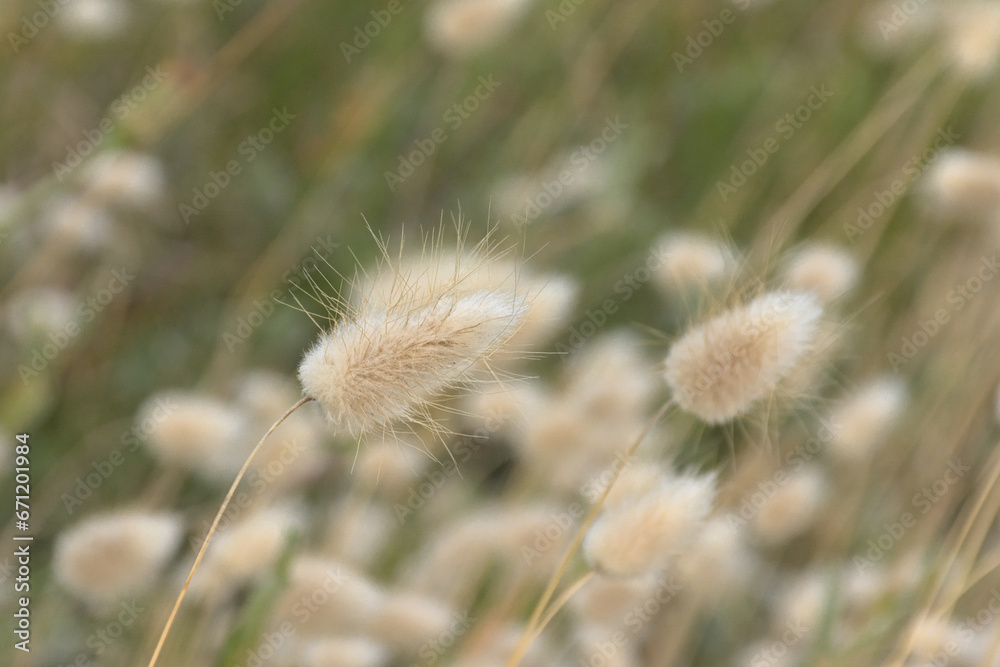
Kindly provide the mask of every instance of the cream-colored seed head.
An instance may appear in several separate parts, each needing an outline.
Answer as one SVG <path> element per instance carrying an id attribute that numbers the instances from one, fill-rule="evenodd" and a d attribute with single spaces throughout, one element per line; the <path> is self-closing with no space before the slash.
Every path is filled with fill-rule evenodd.
<path id="1" fill-rule="evenodd" d="M 107 247 L 115 238 L 115 221 L 105 208 L 82 197 L 54 196 L 41 213 L 38 227 L 48 237 L 59 240 L 65 246 L 86 252 L 95 252 Z"/>
<path id="2" fill-rule="evenodd" d="M 464 57 L 498 44 L 504 36 L 530 4 L 530 0 L 439 0 L 426 11 L 425 32 L 429 43 L 441 53 L 454 57 Z"/>
<path id="3" fill-rule="evenodd" d="M 504 520 L 503 513 L 493 509 L 484 509 L 476 512 L 440 529 L 419 555 L 411 569 L 408 578 L 415 591 L 457 604 L 464 603 L 474 591 L 499 549 L 498 524 Z"/>
<path id="4" fill-rule="evenodd" d="M 238 586 L 263 576 L 271 571 L 292 533 L 301 527 L 302 521 L 297 513 L 288 508 L 270 508 L 253 514 L 230 528 L 217 534 L 206 554 L 204 562 L 192 582 L 194 590 L 205 595 L 222 595 Z"/>
<path id="5" fill-rule="evenodd" d="M 646 573 L 663 566 L 670 557 L 678 555 L 692 543 L 711 511 L 715 495 L 715 477 L 710 475 L 701 477 L 687 476 L 667 476 L 656 489 L 603 512 L 590 528 L 584 542 L 584 552 L 591 565 L 600 572 L 616 576 L 633 576 Z"/>
<path id="6" fill-rule="evenodd" d="M 301 647 L 299 667 L 385 667 L 390 663 L 391 653 L 388 648 L 373 640 L 360 637 L 328 637 L 307 642 Z"/>
<path id="7" fill-rule="evenodd" d="M 896 377 L 882 377 L 871 381 L 860 388 L 836 407 L 830 419 L 834 432 L 827 447 L 833 456 L 844 462 L 859 462 L 868 458 L 880 444 L 900 418 L 907 405 L 907 391 L 904 383 Z"/>
<path id="8" fill-rule="evenodd" d="M 393 539 L 399 531 L 400 522 L 390 509 L 382 504 L 371 504 L 355 513 L 348 525 L 348 532 L 343 532 L 343 522 L 332 525 L 327 541 L 327 549 L 329 553 L 335 553 L 350 563 L 362 568 L 368 567 L 390 548 Z"/>
<path id="9" fill-rule="evenodd" d="M 209 396 L 182 392 L 165 392 L 153 396 L 144 403 L 137 418 L 137 425 L 146 435 L 146 445 L 159 460 L 211 480 L 229 479 L 239 468 L 253 443 L 249 441 L 248 422 L 242 411 Z"/>
<path id="10" fill-rule="evenodd" d="M 786 284 L 793 290 L 814 293 L 823 303 L 829 303 L 849 292 L 856 285 L 859 274 L 859 264 L 854 255 L 836 245 L 824 243 L 812 243 L 798 248 L 784 267 L 784 276 Z"/>
<path id="11" fill-rule="evenodd" d="M 409 491 L 410 486 L 416 483 L 431 461 L 423 450 L 423 445 L 414 438 L 403 435 L 398 438 L 388 438 L 370 442 L 359 454 L 353 473 L 358 482 L 378 491 L 382 495 L 392 496 Z"/>
<path id="12" fill-rule="evenodd" d="M 54 333 L 65 333 L 70 326 L 81 324 L 77 321 L 77 309 L 83 304 L 74 295 L 64 290 L 46 287 L 32 287 L 17 292 L 10 296 L 3 308 L 3 321 L 8 331 L 21 341 L 30 341 L 34 338 L 42 338 Z"/>
<path id="13" fill-rule="evenodd" d="M 526 379 L 521 379 L 514 382 L 502 382 L 484 383 L 468 394 L 463 403 L 463 411 L 468 419 L 491 436 L 495 434 L 502 437 L 521 438 L 544 405 L 550 400 L 545 389 L 539 382 Z"/>
<path id="14" fill-rule="evenodd" d="M 828 488 L 827 479 L 822 469 L 815 465 L 808 465 L 788 473 L 784 482 L 776 482 L 777 489 L 759 510 L 752 523 L 755 535 L 767 544 L 778 544 L 798 535 L 812 523 L 826 499 Z"/>
<path id="15" fill-rule="evenodd" d="M 795 575 L 791 575 L 775 601 L 775 615 L 774 622 L 776 627 L 783 627 L 789 622 L 809 630 L 815 630 L 819 627 L 833 591 L 828 572 L 821 569 L 812 569 Z"/>
<path id="16" fill-rule="evenodd" d="M 661 262 L 654 272 L 655 283 L 668 293 L 706 287 L 725 278 L 732 269 L 734 262 L 733 254 L 720 242 L 707 236 L 694 233 L 672 233 L 658 240 L 656 252 Z"/>
<path id="17" fill-rule="evenodd" d="M 125 29 L 131 19 L 131 6 L 123 0 L 77 0 L 69 4 L 55 15 L 55 21 L 60 30 L 70 38 L 81 41 L 102 41 L 113 37 Z"/>
<path id="18" fill-rule="evenodd" d="M 617 507 L 629 501 L 642 496 L 657 488 L 663 481 L 665 470 L 661 465 L 646 461 L 639 461 L 632 459 L 621 471 L 605 498 L 603 506 L 607 508 Z M 594 480 L 587 488 L 592 497 L 587 499 L 595 502 L 604 491 L 610 481 L 610 471 L 605 471 Z"/>
<path id="19" fill-rule="evenodd" d="M 339 561 L 311 554 L 298 555 L 291 565 L 288 584 L 276 606 L 277 621 L 287 620 L 306 636 L 327 636 L 332 633 L 354 634 L 368 625 L 383 602 L 386 593 L 363 574 Z M 307 609 L 311 612 L 303 615 L 303 609 Z"/>
<path id="20" fill-rule="evenodd" d="M 718 517 L 709 520 L 698 534 L 690 549 L 680 556 L 677 563 L 679 575 L 685 583 L 685 588 L 694 591 L 709 601 L 716 602 L 724 599 L 746 585 L 753 577 L 757 564 L 756 560 L 747 543 L 746 531 L 727 518 Z"/>
<path id="21" fill-rule="evenodd" d="M 814 295 L 798 292 L 778 291 L 765 294 L 744 305 L 736 307 L 690 330 L 673 345 L 667 357 L 665 375 L 675 400 L 682 408 L 709 423 L 722 423 L 747 412 L 753 405 L 773 392 L 781 381 L 794 370 L 811 347 L 822 310 Z"/>
<path id="22" fill-rule="evenodd" d="M 595 340 L 587 346 L 571 361 L 567 393 L 567 398 L 594 419 L 619 427 L 635 420 L 645 422 L 645 415 L 655 399 L 658 383 L 650 361 L 642 352 L 641 342 L 636 335 L 623 331 L 614 331 Z"/>
<path id="23" fill-rule="evenodd" d="M 451 626 L 459 615 L 445 604 L 433 598 L 407 592 L 395 591 L 388 595 L 374 616 L 368 630 L 371 636 L 400 652 L 413 652 L 425 643 L 449 633 Z"/>
<path id="24" fill-rule="evenodd" d="M 964 2 L 949 3 L 941 14 L 945 31 L 945 45 L 957 70 L 971 79 L 985 79 L 996 71 L 1000 49 L 1000 7 L 994 2 L 968 0 Z"/>
<path id="25" fill-rule="evenodd" d="M 670 586 L 671 580 L 650 575 L 625 579 L 602 577 L 596 577 L 570 599 L 571 607 L 584 625 L 604 630 L 617 629 L 625 623 L 630 613 L 649 598 L 651 591 L 656 590 L 658 586 Z"/>
<path id="26" fill-rule="evenodd" d="M 182 527 L 178 518 L 173 515 L 135 511 L 125 511 L 91 517 L 75 525 L 59 536 L 56 542 L 53 567 L 57 579 L 72 593 L 85 600 L 97 603 L 106 602 L 125 594 L 138 594 L 155 584 L 160 572 L 175 551 L 182 533 Z"/>
<path id="27" fill-rule="evenodd" d="M 299 368 L 299 378 L 307 395 L 315 399 L 325 410 L 332 425 L 353 435 L 389 428 L 398 421 L 420 419 L 429 422 L 428 405 L 450 387 L 471 380 L 476 365 L 492 356 L 516 331 L 526 312 L 526 303 L 521 299 L 505 292 L 483 291 L 455 298 L 444 297 L 430 305 L 416 309 L 396 308 L 377 313 L 365 313 L 340 323 L 324 334 L 306 354 Z"/>
<path id="28" fill-rule="evenodd" d="M 928 171 L 923 184 L 923 194 L 933 214 L 942 219 L 989 223 L 1000 221 L 1000 158 L 962 148 L 949 148 L 941 153 L 938 159 Z"/>
<path id="29" fill-rule="evenodd" d="M 404 257 L 390 266 L 386 263 L 375 275 L 362 278 L 351 295 L 352 301 L 359 310 L 366 307 L 381 310 L 397 308 L 404 302 L 413 308 L 433 305 L 445 294 L 458 297 L 485 291 L 499 291 L 513 295 L 524 301 L 526 309 L 520 324 L 505 345 L 513 351 L 524 351 L 532 349 L 543 343 L 559 330 L 569 316 L 575 303 L 579 289 L 577 282 L 570 276 L 558 274 L 544 275 L 533 274 L 498 250 L 478 246 L 472 250 L 446 251 L 425 251 L 421 254 Z"/>
<path id="30" fill-rule="evenodd" d="M 85 165 L 85 173 L 88 189 L 88 196 L 94 196 L 106 201 L 120 201 L 130 205 L 141 207 L 150 207 L 158 203 L 165 192 L 166 180 L 162 165 L 158 159 L 148 154 L 131 151 L 112 150 L 102 153 Z"/>
<path id="31" fill-rule="evenodd" d="M 528 304 L 523 323 L 510 339 L 508 346 L 515 351 L 525 351 L 533 349 L 549 340 L 564 326 L 572 311 L 579 293 L 579 286 L 573 278 L 563 275 L 533 276 L 522 273 L 517 291 L 524 296 Z"/>
<path id="32" fill-rule="evenodd" d="M 940 656 L 944 655 L 955 659 L 955 664 L 989 664 L 989 660 L 984 663 L 979 660 L 987 656 L 976 656 L 977 649 L 981 648 L 976 641 L 969 641 L 968 631 L 970 627 L 968 622 L 958 623 L 947 618 L 926 617 L 921 619 L 913 630 L 914 643 L 911 654 L 918 660 L 925 660 L 932 664 L 936 661 L 940 664 Z"/>

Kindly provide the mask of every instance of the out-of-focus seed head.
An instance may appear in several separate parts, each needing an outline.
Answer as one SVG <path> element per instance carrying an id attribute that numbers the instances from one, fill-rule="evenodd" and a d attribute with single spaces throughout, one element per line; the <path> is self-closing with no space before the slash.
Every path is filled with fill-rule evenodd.
<path id="1" fill-rule="evenodd" d="M 602 512 L 589 530 L 584 542 L 584 552 L 591 565 L 601 572 L 615 576 L 634 576 L 650 572 L 664 565 L 670 557 L 678 555 L 690 546 L 711 510 L 715 495 L 715 477 L 710 475 L 701 477 L 687 476 L 666 476 L 657 488 Z"/>
<path id="2" fill-rule="evenodd" d="M 84 600 L 100 604 L 126 594 L 138 594 L 154 585 L 162 569 L 174 552 L 181 537 L 182 527 L 178 518 L 170 514 L 124 511 L 95 516 L 84 520 L 60 535 L 56 543 L 53 568 L 57 579 L 71 592 Z"/>
<path id="3" fill-rule="evenodd" d="M 1000 158 L 962 148 L 949 148 L 941 153 L 938 159 L 930 168 L 923 182 L 922 195 L 933 216 L 944 221 L 956 221 L 995 223 L 1000 221 Z"/>
<path id="4" fill-rule="evenodd" d="M 498 44 L 530 4 L 530 0 L 439 0 L 428 9 L 425 21 L 425 32 L 428 40 L 435 49 L 450 57 L 464 57 Z"/>
<path id="5" fill-rule="evenodd" d="M 799 291 L 813 293 L 824 303 L 830 303 L 853 289 L 857 282 L 860 270 L 857 259 L 845 249 L 826 243 L 811 243 L 797 248 L 784 267 L 784 279 L 789 288 Z"/>
<path id="6" fill-rule="evenodd" d="M 159 460 L 212 481 L 228 480 L 239 468 L 253 444 L 249 441 L 248 422 L 243 412 L 225 403 L 206 395 L 182 392 L 165 392 L 153 396 L 144 403 L 138 414 L 136 427 L 145 437 L 145 444 Z"/>
<path id="7" fill-rule="evenodd" d="M 298 664 L 302 667 L 386 667 L 390 662 L 392 654 L 387 647 L 371 639 L 359 637 L 328 637 L 307 642 L 299 650 L 300 656 Z"/>
<path id="8" fill-rule="evenodd" d="M 656 253 L 660 261 L 653 274 L 656 284 L 668 293 L 706 288 L 725 279 L 734 267 L 735 260 L 731 251 L 719 241 L 704 235 L 686 232 L 669 234 L 658 241 Z"/>
<path id="9" fill-rule="evenodd" d="M 781 543 L 801 533 L 812 523 L 826 499 L 829 485 L 822 469 L 816 465 L 806 465 L 787 474 L 787 478 L 782 483 L 774 482 L 777 488 L 760 509 L 754 518 L 752 524 L 754 534 L 765 543 L 772 545 Z"/>
<path id="10" fill-rule="evenodd" d="M 666 359 L 665 377 L 676 402 L 685 410 L 712 424 L 726 422 L 747 412 L 759 401 L 774 392 L 780 382 L 798 366 L 811 347 L 822 310 L 814 295 L 800 292 L 777 291 L 762 295 L 744 305 L 738 306 L 690 330 L 674 343 Z"/>
<path id="11" fill-rule="evenodd" d="M 904 383 L 897 377 L 881 377 L 868 382 L 850 395 L 835 408 L 830 419 L 834 431 L 827 447 L 834 457 L 844 462 L 862 462 L 870 457 L 902 415 L 907 405 L 907 391 Z"/>

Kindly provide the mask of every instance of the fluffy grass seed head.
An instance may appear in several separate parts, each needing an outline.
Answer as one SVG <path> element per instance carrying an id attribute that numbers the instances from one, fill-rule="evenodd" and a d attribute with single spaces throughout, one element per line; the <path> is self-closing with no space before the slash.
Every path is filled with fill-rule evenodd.
<path id="1" fill-rule="evenodd" d="M 182 533 L 182 525 L 177 517 L 169 514 L 134 511 L 125 511 L 98 515 L 84 520 L 60 535 L 56 543 L 53 568 L 57 579 L 71 592 L 82 599 L 97 604 L 106 603 L 122 595 L 139 593 L 155 583 L 161 570 L 175 551 Z"/>
<path id="2" fill-rule="evenodd" d="M 368 625 L 383 602 L 386 593 L 363 574 L 339 561 L 312 554 L 301 554 L 294 559 L 290 567 L 288 584 L 277 604 L 277 620 L 289 620 L 306 636 L 327 636 L 332 633 L 352 634 L 359 632 Z M 311 605 L 313 612 L 303 618 L 301 609 L 321 591 L 328 602 L 321 605 Z"/>
<path id="3" fill-rule="evenodd" d="M 949 148 L 941 153 L 938 159 L 928 171 L 922 186 L 923 198 L 934 216 L 945 221 L 983 222 L 990 223 L 1000 222 L 1000 158 L 962 148 Z"/>
<path id="4" fill-rule="evenodd" d="M 85 165 L 85 176 L 89 195 L 96 196 L 102 201 L 121 202 L 135 207 L 150 208 L 160 202 L 166 189 L 166 178 L 162 165 L 158 159 L 149 154 L 132 151 L 113 150 L 101 153 Z"/>
<path id="5" fill-rule="evenodd" d="M 446 634 L 458 616 L 449 606 L 433 598 L 404 591 L 394 591 L 386 597 L 383 605 L 376 613 L 368 630 L 372 636 L 399 652 L 413 652 L 429 641 Z"/>
<path id="6" fill-rule="evenodd" d="M 298 513 L 288 507 L 273 507 L 255 513 L 230 528 L 219 533 L 208 550 L 204 561 L 196 577 L 192 582 L 195 592 L 208 596 L 222 595 L 247 582 L 256 580 L 270 572 L 280 555 L 291 534 L 301 527 L 302 519 Z"/>
<path id="7" fill-rule="evenodd" d="M 835 458 L 843 462 L 859 462 L 867 459 L 875 450 L 901 416 L 907 405 L 907 392 L 905 384 L 897 377 L 881 377 L 870 381 L 840 403 L 834 410 L 830 420 L 836 428 L 827 448 Z"/>
<path id="8" fill-rule="evenodd" d="M 299 649 L 299 666 L 304 667 L 384 667 L 390 663 L 391 653 L 386 647 L 373 640 L 361 637 L 330 637 L 309 641 Z"/>
<path id="9" fill-rule="evenodd" d="M 305 355 L 299 368 L 299 378 L 306 393 L 323 407 L 332 425 L 355 436 L 378 429 L 388 430 L 395 422 L 414 420 L 431 423 L 427 408 L 450 387 L 472 380 L 477 365 L 491 357 L 516 331 L 526 312 L 526 302 L 517 296 L 503 291 L 484 290 L 470 294 L 457 296 L 443 294 L 427 305 L 412 309 L 402 303 L 380 312 L 361 312 L 349 319 L 340 321 L 324 334 Z"/>
<path id="10" fill-rule="evenodd" d="M 628 577 L 648 573 L 664 565 L 668 559 L 679 554 L 691 544 L 712 509 L 716 491 L 715 476 L 670 475 L 665 477 L 656 488 L 602 512 L 587 533 L 583 546 L 585 556 L 594 568 L 607 575 Z"/>
<path id="11" fill-rule="evenodd" d="M 248 451 L 248 422 L 243 412 L 235 407 L 206 395 L 186 392 L 166 392 L 152 396 L 141 408 L 137 418 L 138 426 L 146 436 L 145 444 L 157 458 L 163 462 L 194 473 L 211 481 L 229 480 L 239 468 Z"/>
<path id="12" fill-rule="evenodd" d="M 438 0 L 427 11 L 425 23 L 426 36 L 432 47 L 446 55 L 461 58 L 496 45 L 513 25 L 530 4 L 530 0 Z"/>
<path id="13" fill-rule="evenodd" d="M 749 583 L 757 570 L 758 563 L 755 555 L 748 545 L 746 532 L 742 526 L 723 517 L 716 517 L 709 520 L 698 534 L 691 548 L 677 559 L 678 572 L 686 587 L 698 594 L 708 601 L 720 602 Z"/>
<path id="14" fill-rule="evenodd" d="M 956 69 L 971 80 L 984 80 L 996 71 L 1000 52 L 1000 7 L 994 2 L 987 2 L 979 0 L 968 0 L 964 2 L 948 3 L 941 13 L 945 32 L 945 46 Z"/>
<path id="15" fill-rule="evenodd" d="M 857 283 L 860 271 L 857 259 L 850 253 L 844 249 L 829 243 L 811 243 L 797 248 L 784 267 L 784 279 L 789 288 L 800 291 L 813 293 L 824 303 L 829 303 L 849 292 Z"/>
<path id="16" fill-rule="evenodd" d="M 747 412 L 753 405 L 773 392 L 781 381 L 796 368 L 811 348 L 822 310 L 816 297 L 808 293 L 789 291 L 775 291 L 762 295 L 743 305 L 737 306 L 691 329 L 673 344 L 666 359 L 665 376 L 677 404 L 710 424 L 726 422 Z"/>
<path id="17" fill-rule="evenodd" d="M 668 234 L 660 239 L 657 244 L 657 254 L 662 261 L 653 274 L 656 284 L 667 293 L 704 288 L 724 279 L 734 267 L 735 259 L 732 252 L 720 242 L 705 235 L 685 232 Z"/>
<path id="18" fill-rule="evenodd" d="M 760 540 L 770 545 L 780 544 L 800 534 L 813 522 L 827 497 L 829 485 L 822 469 L 816 464 L 804 466 L 788 474 L 786 479 L 760 509 L 752 522 L 753 532 Z"/>

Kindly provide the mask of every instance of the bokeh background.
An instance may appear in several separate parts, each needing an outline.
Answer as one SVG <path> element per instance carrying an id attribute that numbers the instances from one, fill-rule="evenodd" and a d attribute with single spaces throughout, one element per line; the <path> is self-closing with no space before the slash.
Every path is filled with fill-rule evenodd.
<path id="1" fill-rule="evenodd" d="M 829 509 L 845 525 L 819 550 L 816 534 L 774 561 L 774 570 L 846 562 L 902 508 L 959 453 L 978 472 L 992 454 L 994 389 L 1000 368 L 996 342 L 998 283 L 952 298 L 996 248 L 1000 98 L 996 75 L 1000 7 L 992 2 L 794 0 L 711 2 L 636 0 L 487 0 L 353 3 L 297 0 L 7 0 L 0 10 L 0 423 L 5 441 L 1 507 L 13 503 L 13 435 L 30 433 L 33 653 L 22 655 L 5 635 L 0 661 L 10 665 L 117 664 L 144 664 L 163 613 L 151 614 L 101 657 L 86 645 L 87 636 L 115 615 L 74 600 L 52 576 L 55 539 L 83 517 L 168 497 L 193 537 L 226 488 L 195 476 L 172 476 L 140 445 L 83 497 L 76 485 L 125 444 L 146 399 L 173 388 L 230 398 L 247 372 L 264 369 L 291 378 L 302 352 L 317 335 L 315 323 L 294 307 L 324 275 L 334 283 L 377 260 L 379 237 L 420 245 L 422 232 L 465 220 L 471 238 L 509 238 L 530 271 L 571 281 L 576 296 L 544 343 L 524 373 L 558 386 L 582 328 L 612 298 L 617 306 L 597 330 L 630 329 L 655 370 L 673 337 L 715 304 L 680 298 L 639 270 L 665 233 L 704 233 L 736 248 L 745 281 L 771 283 L 798 242 L 824 241 L 843 248 L 861 267 L 856 286 L 836 307 L 840 344 L 803 412 L 815 415 L 871 377 L 885 373 L 906 383 L 910 407 L 850 502 Z M 768 632 L 739 604 L 730 625 L 724 611 L 701 620 L 673 664 L 738 664 L 746 643 Z M 804 654 L 825 664 L 880 664 L 923 589 L 915 583 L 911 598 L 882 598 L 885 612 L 857 653 L 838 654 L 828 631 Z M 330 436 L 320 472 L 298 493 L 309 508 L 334 503 L 349 489 L 354 442 Z M 743 430 L 687 426 L 678 449 L 685 464 L 726 468 Z M 908 538 L 920 555 L 944 541 L 976 490 L 972 474 Z M 470 464 L 470 494 L 500 494 L 518 461 L 488 458 Z M 1 606 L 13 610 L 13 513 L 5 513 L 0 551 Z M 969 172 L 933 174 L 942 157 L 960 148 L 984 160 Z M 244 664 L 222 650 L 195 656 L 171 653 L 166 664 Z M 166 607 L 179 580 L 164 574 L 161 593 L 143 604 Z M 915 343 L 914 335 L 943 308 L 949 320 Z M 380 564 L 380 576 L 391 579 L 397 555 Z M 560 664 L 594 664 L 560 653 Z"/>

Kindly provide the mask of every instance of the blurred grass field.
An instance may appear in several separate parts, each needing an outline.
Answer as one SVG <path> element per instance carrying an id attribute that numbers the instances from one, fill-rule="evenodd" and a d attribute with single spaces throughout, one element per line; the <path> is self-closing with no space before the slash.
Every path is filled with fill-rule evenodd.
<path id="1" fill-rule="evenodd" d="M 539 352 L 568 351 L 581 327 L 611 299 L 617 306 L 594 338 L 620 326 L 637 333 L 654 370 L 682 328 L 719 304 L 668 298 L 637 271 L 664 232 L 704 232 L 740 248 L 746 275 L 769 283 L 797 242 L 822 240 L 846 247 L 862 265 L 859 284 L 838 309 L 843 339 L 810 403 L 799 406 L 780 428 L 701 427 L 680 419 L 679 461 L 729 471 L 732 445 L 764 453 L 795 446 L 810 420 L 872 375 L 890 373 L 907 382 L 911 405 L 872 463 L 842 488 L 813 531 L 770 559 L 769 572 L 847 562 L 958 455 L 973 471 L 905 540 L 931 564 L 909 594 L 891 599 L 849 651 L 824 632 L 791 664 L 883 664 L 938 573 L 935 567 L 982 487 L 990 508 L 997 493 L 978 476 L 994 458 L 999 285 L 987 280 L 967 297 L 948 298 L 993 256 L 998 236 L 990 226 L 940 220 L 921 190 L 941 152 L 955 146 L 1000 155 L 1000 97 L 995 70 L 1000 33 L 997 3 L 753 1 L 727 3 L 579 0 L 491 3 L 500 9 L 433 32 L 435 5 L 404 0 L 370 5 L 302 0 L 11 0 L 1 5 L 0 130 L 0 426 L 5 434 L 31 434 L 34 651 L 25 655 L 5 636 L 0 661 L 11 665 L 67 665 L 102 616 L 72 600 L 52 577 L 51 556 L 57 536 L 84 516 L 168 496 L 193 530 L 218 506 L 220 486 L 167 474 L 145 449 L 125 442 L 143 401 L 167 388 L 198 389 L 226 397 L 247 369 L 269 369 L 290 377 L 318 330 L 294 305 L 313 290 L 307 277 L 347 275 L 378 260 L 378 237 L 419 247 L 422 233 L 455 220 L 469 221 L 471 238 L 508 237 L 532 272 L 569 275 L 580 287 L 570 316 Z M 725 612 L 705 613 L 671 665 L 731 665 L 756 626 L 746 606 L 736 605 L 730 625 Z M 354 441 L 331 437 L 335 460 L 300 497 L 312 508 L 336 503 L 348 493 Z M 108 653 L 83 664 L 144 664 L 163 615 L 158 611 Z M 557 387 L 572 355 L 542 354 L 524 372 Z M 0 548 L 0 602 L 9 618 L 16 603 L 7 545 Z M 125 459 L 85 497 L 75 489 L 118 449 Z M 383 577 L 423 538 L 417 526 L 380 562 Z M 179 648 L 165 664 L 243 664 L 227 654 L 188 656 Z M 992 570 L 957 607 L 976 610 L 999 582 Z M 970 568 L 997 554 L 991 522 L 982 534 L 983 551 L 958 559 Z M 913 335 L 941 308 L 949 316 L 917 347 Z M 147 604 L 168 609 L 176 578 L 164 575 L 163 590 Z M 482 462 L 486 497 L 508 479 Z M 12 474 L 4 474 L 0 498 L 13 498 Z M 1 545 L 12 544 L 13 520 L 4 519 Z M 653 649 L 642 665 L 659 665 Z"/>

